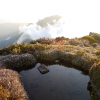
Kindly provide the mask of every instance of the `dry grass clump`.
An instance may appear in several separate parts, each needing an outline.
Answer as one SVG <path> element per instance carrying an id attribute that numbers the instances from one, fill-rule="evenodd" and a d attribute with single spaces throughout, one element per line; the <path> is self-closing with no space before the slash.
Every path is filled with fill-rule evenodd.
<path id="1" fill-rule="evenodd" d="M 2 49 L 0 49 L 0 55 L 16 54 L 29 53 L 33 54 L 34 53 L 34 49 L 37 50 L 43 50 L 50 49 L 52 45 L 57 45 L 61 47 L 62 44 L 63 46 L 66 45 L 70 45 L 77 46 L 78 45 L 82 47 L 87 46 L 89 46 L 89 42 L 86 40 L 76 38 L 74 39 L 70 39 L 63 37 L 59 37 L 55 39 L 45 38 L 41 38 L 37 40 L 36 39 L 34 43 L 34 40 L 33 42 L 29 44 L 25 43 L 19 44 L 15 43 L 17 44 L 13 44 L 9 46 L 5 47 Z"/>
<path id="2" fill-rule="evenodd" d="M 72 64 L 77 66 L 80 67 L 84 68 L 85 70 L 89 70 L 94 63 L 99 61 L 99 58 L 98 60 L 97 56 L 81 51 L 83 52 L 80 51 L 77 51 L 76 55 L 72 61 Z"/>
<path id="3" fill-rule="evenodd" d="M 96 55 L 99 56 L 100 56 L 100 48 L 96 50 Z"/>
<path id="4" fill-rule="evenodd" d="M 79 44 L 80 44 L 80 43 L 79 39 L 75 38 L 74 39 L 70 39 L 69 42 L 70 45 L 75 45 L 75 46 Z"/>
<path id="5" fill-rule="evenodd" d="M 73 52 L 66 52 L 60 51 L 59 54 L 59 60 L 66 62 L 72 63 L 73 58 L 77 55 Z"/>
<path id="6" fill-rule="evenodd" d="M 90 68 L 89 73 L 90 78 L 93 84 L 99 89 L 100 89 L 100 62 L 99 62 L 97 63 L 96 63 Z"/>
<path id="7" fill-rule="evenodd" d="M 55 41 L 53 40 L 55 39 L 47 38 L 43 37 L 45 38 L 40 38 L 36 40 L 34 40 L 30 43 L 33 44 L 35 44 L 37 42 L 41 44 L 51 44 Z"/>
<path id="8" fill-rule="evenodd" d="M 58 54 L 59 56 L 58 52 L 59 54 L 58 50 L 51 50 L 47 51 L 40 51 L 42 52 L 37 51 L 34 56 L 36 56 L 34 57 L 38 60 L 39 59 L 47 61 L 56 61 L 54 60 L 58 59 Z"/>
<path id="9" fill-rule="evenodd" d="M 33 44 L 29 44 L 25 43 L 18 45 L 20 44 L 15 44 L 5 48 L 1 50 L 0 49 L 0 54 L 3 54 L 4 52 L 5 50 L 5 52 L 14 54 L 19 53 L 30 53 L 34 55 L 35 55 L 36 59 L 38 58 L 39 59 L 51 60 L 51 59 L 53 60 L 58 59 L 66 61 L 70 61 L 68 60 L 70 59 L 73 65 L 80 66 L 90 66 L 96 61 L 98 61 L 97 57 L 99 57 L 100 53 L 100 49 L 98 48 L 93 48 L 97 46 L 97 43 L 90 44 L 93 45 L 89 47 L 89 44 L 88 40 L 80 39 L 76 38 L 72 39 L 67 39 L 63 37 L 59 37 L 54 40 L 54 43 L 54 44 L 41 44 L 41 42 L 48 42 L 49 39 L 47 38 L 38 39 L 40 40 L 40 43 Z M 16 60 L 17 59 L 16 56 L 15 57 L 16 59 L 14 60 L 10 60 L 10 62 L 7 58 L 6 62 L 4 59 L 4 63 L 5 61 L 9 66 L 9 61 L 11 66 L 16 63 L 13 63 L 13 61 L 17 63 L 16 61 L 18 61 L 18 65 L 16 66 L 23 66 L 20 64 L 24 64 L 23 63 L 19 61 L 22 60 L 22 62 L 24 57 L 19 57 L 21 58 L 20 60 Z M 62 41 L 67 41 L 69 45 L 61 44 Z M 29 64 L 29 61 L 26 62 L 28 63 L 25 63 L 25 65 Z M 9 59 L 13 59 L 13 56 L 12 58 L 10 57 L 11 58 L 8 57 Z M 56 42 L 59 44 L 55 44 L 55 42 Z M 29 60 L 29 59 L 24 58 L 27 60 Z M 89 68 L 91 67 L 87 67 L 87 69 Z M 53 40 L 49 40 L 52 41 L 53 41 Z M 88 47 L 86 47 L 87 45 Z M 20 56 L 19 54 L 18 56 Z"/>
<path id="10" fill-rule="evenodd" d="M 45 60 L 51 61 L 51 60 L 53 61 L 58 60 L 66 62 L 69 62 L 76 66 L 84 68 L 85 70 L 89 70 L 94 63 L 99 61 L 98 56 L 96 56 L 95 52 L 97 51 L 92 47 L 87 47 L 83 48 L 79 46 L 74 46 L 70 45 L 64 46 L 66 45 L 58 45 L 60 46 L 56 45 L 52 45 L 51 49 L 49 50 L 40 51 L 36 51 L 34 56 L 35 56 L 36 59 L 41 59 L 47 61 Z"/>
<path id="11" fill-rule="evenodd" d="M 89 73 L 90 78 L 92 85 L 93 88 L 91 98 L 92 96 L 93 100 L 100 100 L 100 62 L 96 63 L 90 68 Z"/>
<path id="12" fill-rule="evenodd" d="M 34 49 L 39 51 L 43 51 L 47 49 L 47 50 L 50 49 L 51 46 L 46 44 L 43 44 L 37 43 L 33 45 L 33 47 Z"/>
<path id="13" fill-rule="evenodd" d="M 8 89 L 3 88 L 5 87 L 0 86 L 0 100 L 9 100 L 10 96 L 10 91 L 9 93 Z"/>
<path id="14" fill-rule="evenodd" d="M 92 54 L 92 51 L 90 51 L 86 52 L 86 49 L 76 46 L 72 46 L 71 48 L 66 49 L 66 51 L 59 51 L 59 60 L 66 61 L 64 62 L 69 62 L 76 66 L 84 68 L 85 70 L 89 70 L 94 63 L 99 61 L 98 57 L 94 54 Z"/>
<path id="15" fill-rule="evenodd" d="M 99 46 L 98 43 L 94 43 L 90 45 L 93 47 L 98 47 Z"/>
<path id="16" fill-rule="evenodd" d="M 0 72 L 0 97 L 5 99 L 1 99 L 4 100 L 28 100 L 27 94 L 26 93 L 21 82 L 19 74 L 17 72 L 7 69 L 1 69 Z"/>
<path id="17" fill-rule="evenodd" d="M 77 46 L 78 45 L 82 47 L 86 46 L 87 48 L 89 45 L 89 41 L 84 39 L 81 39 L 75 38 L 73 39 L 69 39 L 68 43 L 69 41 L 69 45 L 72 45 Z"/>

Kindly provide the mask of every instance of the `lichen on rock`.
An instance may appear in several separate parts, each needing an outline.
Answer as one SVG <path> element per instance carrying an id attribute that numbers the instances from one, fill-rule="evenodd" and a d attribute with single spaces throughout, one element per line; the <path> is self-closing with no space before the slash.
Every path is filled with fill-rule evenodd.
<path id="1" fill-rule="evenodd" d="M 12 55 L 12 54 L 4 56 L 3 55 L 0 59 L 1 66 L 0 67 L 4 67 L 12 69 L 23 69 L 28 66 L 31 66 L 35 64 L 36 60 L 32 54 L 24 53 L 26 54 L 22 54 L 18 55 L 19 54 L 15 55 Z"/>

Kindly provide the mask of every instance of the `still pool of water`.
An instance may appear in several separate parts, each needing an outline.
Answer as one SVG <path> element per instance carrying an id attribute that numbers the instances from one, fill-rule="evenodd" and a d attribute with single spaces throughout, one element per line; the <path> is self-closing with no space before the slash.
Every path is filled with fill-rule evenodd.
<path id="1" fill-rule="evenodd" d="M 90 100 L 89 90 L 88 92 L 87 89 L 87 84 L 89 81 L 89 76 L 87 75 L 83 75 L 81 71 L 77 70 L 76 69 L 61 65 L 54 64 L 52 65 L 48 65 L 47 67 L 49 70 L 49 72 L 45 74 L 41 74 L 38 70 L 37 68 L 40 64 L 39 62 L 35 67 L 29 70 L 25 70 L 20 72 L 24 86 L 25 89 L 30 99 L 31 100 Z"/>

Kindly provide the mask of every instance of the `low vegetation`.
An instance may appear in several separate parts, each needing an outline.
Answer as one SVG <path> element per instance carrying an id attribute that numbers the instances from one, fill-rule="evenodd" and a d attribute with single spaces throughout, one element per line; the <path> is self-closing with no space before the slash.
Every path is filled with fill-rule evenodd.
<path id="1" fill-rule="evenodd" d="M 56 60 L 63 61 L 65 63 L 70 63 L 77 67 L 85 69 L 85 70 L 89 71 L 90 80 L 93 87 L 91 95 L 91 98 L 93 98 L 93 100 L 98 100 L 100 99 L 99 95 L 98 97 L 99 99 L 96 98 L 97 95 L 100 94 L 100 81 L 99 83 L 100 77 L 100 49 L 99 42 L 100 44 L 99 38 L 99 34 L 90 32 L 91 33 L 87 36 L 83 36 L 82 38 L 77 38 L 71 39 L 63 37 L 58 37 L 55 39 L 46 38 L 42 38 L 35 40 L 34 40 L 30 43 L 29 44 L 25 43 L 19 44 L 14 44 L 10 46 L 4 48 L 0 50 L 0 54 L 1 56 L 0 60 L 5 59 L 5 61 L 6 63 L 6 59 L 4 58 L 3 57 L 11 55 L 14 55 L 16 59 L 16 55 L 20 56 L 26 53 L 33 56 L 34 59 L 39 60 L 46 61 L 50 61 L 55 62 Z M 7 93 L 8 94 L 6 98 L 9 97 L 9 92 L 11 92 L 7 90 L 7 91 L 5 90 Z M 5 63 L 5 65 L 10 66 L 7 62 L 7 64 Z M 13 67 L 11 66 L 11 68 L 15 69 L 14 68 L 14 65 Z M 3 87 L 3 89 L 8 89 L 4 87 Z M 28 60 L 26 57 L 25 59 L 28 61 Z M 12 63 L 10 62 L 11 65 L 14 64 Z M 25 65 L 27 65 L 26 62 Z M 21 68 L 22 66 L 22 65 L 20 66 Z M 31 57 L 30 60 L 31 62 Z M 2 87 L 1 88 L 2 90 Z"/>
<path id="2" fill-rule="evenodd" d="M 100 100 L 100 60 L 98 63 L 94 63 L 92 67 L 90 69 L 89 74 L 93 88 L 92 95 L 93 100 Z"/>
<path id="3" fill-rule="evenodd" d="M 27 94 L 26 93 L 23 87 L 20 77 L 18 73 L 12 70 L 6 69 L 0 69 L 0 100 L 28 100 Z"/>
<path id="4" fill-rule="evenodd" d="M 91 36 L 84 36 L 80 39 L 83 39 L 88 40 L 90 44 L 95 43 L 96 43 L 96 40 Z"/>

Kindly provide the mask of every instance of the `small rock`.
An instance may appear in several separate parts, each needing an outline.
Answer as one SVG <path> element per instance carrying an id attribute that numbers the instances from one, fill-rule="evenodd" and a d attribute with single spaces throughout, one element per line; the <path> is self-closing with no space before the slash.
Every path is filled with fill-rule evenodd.
<path id="1" fill-rule="evenodd" d="M 40 73 L 44 74 L 48 72 L 49 72 L 49 71 L 44 64 L 41 64 L 38 68 L 38 69 L 40 72 Z"/>

